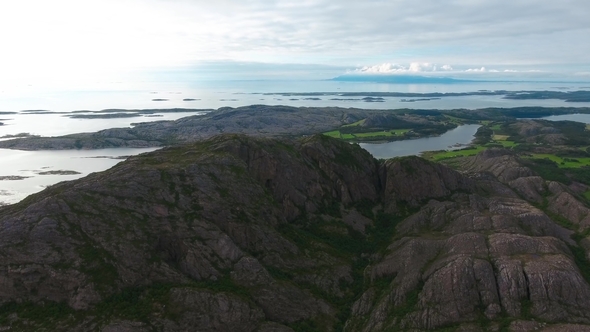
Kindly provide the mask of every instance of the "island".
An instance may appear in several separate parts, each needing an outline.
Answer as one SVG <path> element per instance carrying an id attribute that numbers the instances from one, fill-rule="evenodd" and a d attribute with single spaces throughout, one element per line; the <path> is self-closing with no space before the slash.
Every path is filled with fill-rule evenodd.
<path id="1" fill-rule="evenodd" d="M 102 130 L 96 133 L 84 133 L 53 137 L 29 137 L 0 141 L 0 148 L 29 150 L 54 149 L 92 149 L 116 147 L 156 147 L 193 142 L 224 133 L 240 133 L 258 136 L 273 137 L 297 137 L 321 133 L 355 142 L 388 141 L 433 136 L 439 135 L 462 124 L 484 124 L 491 121 L 515 120 L 521 118 L 539 118 L 548 116 L 581 113 L 590 114 L 590 108 L 578 107 L 567 107 L 549 108 L 539 107 L 487 108 L 476 110 L 457 109 L 453 110 L 431 110 L 409 109 L 377 110 L 331 107 L 304 107 L 251 105 L 237 108 L 225 107 L 214 110 L 181 109 L 163 110 L 139 110 L 132 113 L 128 110 L 104 110 L 91 115 L 105 115 L 120 114 L 125 117 L 129 114 L 150 114 L 170 112 L 194 112 L 199 114 L 172 121 L 165 121 L 134 123 L 132 128 L 117 128 Z"/>
<path id="2" fill-rule="evenodd" d="M 555 99 L 573 103 L 578 102 L 590 102 L 590 91 L 585 90 L 569 91 L 529 91 L 525 90 L 519 91 L 495 90 L 494 91 L 486 90 L 480 90 L 472 92 L 456 92 L 442 93 L 438 92 L 428 93 L 385 92 L 291 92 L 269 93 L 259 93 L 263 95 L 290 97 L 297 96 L 302 97 L 325 96 L 352 97 L 396 97 L 420 99 L 430 99 L 434 98 L 438 99 L 448 97 L 483 96 L 501 96 L 507 99 L 518 99 L 522 100 L 541 99 Z"/>
<path id="3" fill-rule="evenodd" d="M 29 178 L 29 176 L 23 176 L 11 175 L 9 176 L 0 176 L 0 181 L 8 181 L 23 180 L 27 178 Z"/>
<path id="4" fill-rule="evenodd" d="M 72 175 L 83 174 L 81 173 L 76 171 L 70 170 L 51 170 L 49 171 L 45 171 L 37 172 L 38 175 Z"/>

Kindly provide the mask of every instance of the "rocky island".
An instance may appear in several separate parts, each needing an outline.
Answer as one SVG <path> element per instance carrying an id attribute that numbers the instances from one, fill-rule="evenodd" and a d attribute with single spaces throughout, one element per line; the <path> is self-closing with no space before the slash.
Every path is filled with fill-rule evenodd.
<path id="1" fill-rule="evenodd" d="M 81 174 L 81 173 L 76 171 L 70 170 L 51 170 L 49 171 L 45 171 L 37 172 L 38 175 L 74 175 Z"/>
<path id="2" fill-rule="evenodd" d="M 27 176 L 11 175 L 9 176 L 0 176 L 0 181 L 8 181 L 23 180 L 30 177 Z"/>

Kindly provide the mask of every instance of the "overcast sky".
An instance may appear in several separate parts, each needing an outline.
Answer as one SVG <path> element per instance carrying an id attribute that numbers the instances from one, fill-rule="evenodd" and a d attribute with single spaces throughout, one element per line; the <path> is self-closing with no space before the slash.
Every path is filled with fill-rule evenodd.
<path id="1" fill-rule="evenodd" d="M 301 0 L 296 1 L 262 0 L 8 0 L 2 2 L 0 13 L 0 80 L 61 77 L 98 76 L 139 67 L 196 66 L 219 61 L 331 65 L 343 71 L 392 73 L 439 72 L 468 73 L 561 72 L 580 77 L 590 77 L 589 63 L 590 45 L 590 0 L 564 0 L 556 1 L 534 0 Z"/>

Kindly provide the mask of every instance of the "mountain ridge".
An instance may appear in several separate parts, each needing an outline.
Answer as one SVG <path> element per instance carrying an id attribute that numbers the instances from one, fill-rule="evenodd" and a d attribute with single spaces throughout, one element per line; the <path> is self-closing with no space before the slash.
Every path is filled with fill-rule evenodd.
<path id="1" fill-rule="evenodd" d="M 487 151 L 467 161 L 465 174 L 414 156 L 378 162 L 358 146 L 319 135 L 294 140 L 224 135 L 195 143 L 132 157 L 111 169 L 69 182 L 55 185 L 16 204 L 0 208 L 0 325 L 18 330 L 177 331 L 191 329 L 217 331 L 291 331 L 328 330 L 365 331 L 457 329 L 521 331 L 558 328 L 583 331 L 590 325 L 590 291 L 584 235 L 589 226 L 583 215 L 589 210 L 565 185 L 540 179 L 515 157 L 500 150 Z M 564 202 L 578 203 L 576 213 L 562 207 Z M 537 204 L 535 193 L 543 199 Z"/>

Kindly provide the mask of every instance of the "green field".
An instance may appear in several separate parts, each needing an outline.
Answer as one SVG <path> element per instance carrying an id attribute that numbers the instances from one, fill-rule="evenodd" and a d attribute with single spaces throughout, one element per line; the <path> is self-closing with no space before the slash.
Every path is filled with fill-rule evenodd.
<path id="1" fill-rule="evenodd" d="M 557 163 L 558 167 L 563 168 L 579 168 L 585 166 L 590 166 L 590 157 L 576 158 L 564 158 L 551 154 L 534 154 L 528 158 L 535 159 L 548 159 Z"/>
<path id="2" fill-rule="evenodd" d="M 341 133 L 340 130 L 336 130 L 328 132 L 323 133 L 324 135 L 336 138 L 347 140 L 358 139 L 356 138 L 363 139 L 371 138 L 388 137 L 401 136 L 411 130 L 409 129 L 397 129 L 395 130 L 391 130 L 370 132 L 356 133 L 353 134 Z M 352 124 L 346 126 L 352 126 Z"/>
<path id="3" fill-rule="evenodd" d="M 452 122 L 461 125 L 459 124 L 464 124 L 465 120 L 460 118 L 445 114 L 444 116 L 450 120 L 450 122 Z"/>
<path id="4" fill-rule="evenodd" d="M 351 134 L 343 134 L 338 130 L 333 130 L 335 131 L 326 132 L 322 134 L 324 135 L 335 138 L 342 139 L 352 139 L 355 137 Z"/>
<path id="5" fill-rule="evenodd" d="M 361 138 L 372 137 L 381 136 L 388 137 L 395 136 L 396 134 L 389 131 L 379 131 L 377 132 L 358 133 L 352 134 L 355 136 Z"/>
<path id="6" fill-rule="evenodd" d="M 435 161 L 452 158 L 459 157 L 471 156 L 475 155 L 480 152 L 488 148 L 484 146 L 476 146 L 476 147 L 465 149 L 448 151 L 436 152 L 432 154 L 425 154 L 425 157 Z"/>
<path id="7" fill-rule="evenodd" d="M 510 137 L 507 135 L 498 135 L 494 134 L 492 137 L 493 140 L 498 141 L 505 141 Z"/>
<path id="8" fill-rule="evenodd" d="M 504 147 L 506 148 L 510 148 L 515 146 L 518 144 L 512 141 L 500 140 L 496 140 L 498 141 L 494 141 L 490 144 L 500 144 Z"/>
<path id="9" fill-rule="evenodd" d="M 365 119 L 361 120 L 360 120 L 350 124 L 344 125 L 341 127 L 350 127 L 362 125 L 365 121 Z"/>

